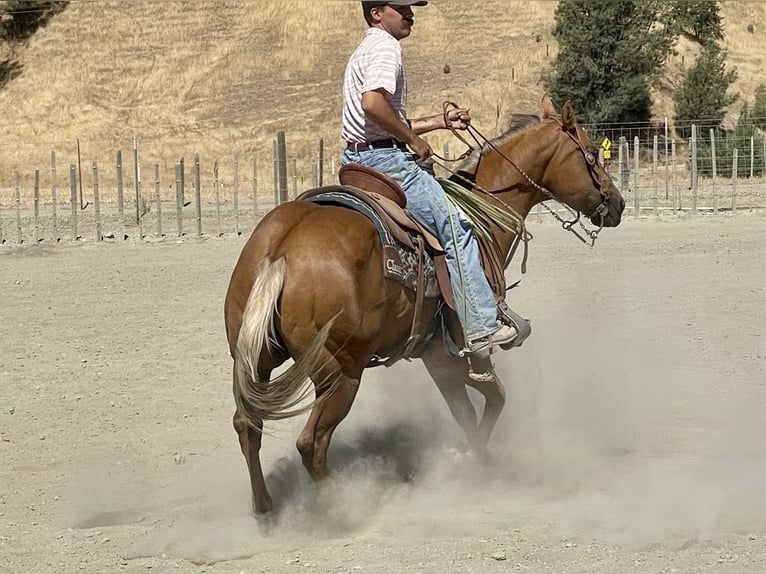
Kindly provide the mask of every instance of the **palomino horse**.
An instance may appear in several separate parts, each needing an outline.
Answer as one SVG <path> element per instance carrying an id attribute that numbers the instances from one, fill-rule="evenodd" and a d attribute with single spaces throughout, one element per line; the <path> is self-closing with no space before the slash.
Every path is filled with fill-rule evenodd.
<path id="1" fill-rule="evenodd" d="M 245 245 L 232 275 L 225 302 L 225 320 L 229 345 L 234 362 L 235 427 L 250 475 L 254 513 L 269 513 L 274 507 L 265 483 L 259 455 L 264 420 L 283 419 L 309 409 L 301 406 L 312 390 L 315 394 L 307 421 L 296 442 L 304 467 L 316 482 L 328 477 L 327 453 L 333 432 L 351 409 L 363 373 L 374 357 L 395 357 L 409 337 L 415 311 L 415 295 L 397 282 L 384 277 L 381 241 L 375 226 L 360 213 L 343 207 L 294 200 L 271 210 L 260 222 Z M 569 102 L 558 115 L 547 95 L 543 97 L 542 119 L 535 117 L 474 152 L 475 188 L 489 192 L 501 207 L 514 211 L 523 219 L 537 203 L 553 198 L 591 219 L 599 228 L 618 226 L 625 202 L 597 159 L 598 149 L 578 124 Z M 478 382 L 470 380 L 468 361 L 448 354 L 438 333 L 419 355 L 475 452 L 482 453 L 504 405 L 506 393 L 500 381 Z M 465 385 L 474 387 L 485 397 L 485 407 L 480 420 L 469 399 Z M 504 231 L 495 237 L 505 257 L 510 252 L 515 238 Z M 442 324 L 453 331 L 458 321 L 455 313 L 448 310 Z M 294 364 L 276 377 L 271 372 L 292 357 Z M 428 298 L 425 313 L 436 314 L 439 300 Z"/>

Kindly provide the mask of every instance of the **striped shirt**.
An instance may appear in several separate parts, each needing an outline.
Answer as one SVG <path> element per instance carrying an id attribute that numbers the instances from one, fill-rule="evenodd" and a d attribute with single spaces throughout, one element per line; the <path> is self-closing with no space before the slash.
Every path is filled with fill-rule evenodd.
<path id="1" fill-rule="evenodd" d="M 363 142 L 392 138 L 392 135 L 366 117 L 362 107 L 362 95 L 366 92 L 383 89 L 388 103 L 405 124 L 406 82 L 400 43 L 387 32 L 379 28 L 369 27 L 366 36 L 349 59 L 345 72 L 343 94 L 342 138 L 348 142 Z"/>

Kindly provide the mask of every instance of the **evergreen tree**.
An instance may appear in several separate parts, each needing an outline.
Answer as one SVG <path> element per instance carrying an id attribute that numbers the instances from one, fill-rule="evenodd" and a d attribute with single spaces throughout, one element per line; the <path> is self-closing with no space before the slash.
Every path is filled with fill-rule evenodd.
<path id="1" fill-rule="evenodd" d="M 727 52 L 717 43 L 709 43 L 704 45 L 694 65 L 687 71 L 681 84 L 674 94 L 676 126 L 680 136 L 687 139 L 690 135 L 692 122 L 703 119 L 706 126 L 715 128 L 720 126 L 728 106 L 735 102 L 738 97 L 726 95 L 727 90 L 738 77 L 736 69 L 726 70 L 726 60 Z"/>
<path id="2" fill-rule="evenodd" d="M 766 129 L 766 85 L 760 84 L 755 92 L 755 100 L 752 113 L 754 124 L 761 129 Z"/>
<path id="3" fill-rule="evenodd" d="M 559 44 L 559 54 L 543 84 L 556 101 L 571 100 L 584 122 L 644 122 L 650 120 L 651 110 L 650 86 L 661 72 L 663 63 L 672 50 L 677 34 L 674 26 L 659 24 L 663 22 L 671 22 L 672 5 L 662 0 L 560 0 L 556 8 L 554 34 Z"/>
<path id="4" fill-rule="evenodd" d="M 708 0 L 676 0 L 671 11 L 671 15 L 680 32 L 702 44 L 721 41 L 724 37 L 722 18 L 720 14 L 720 2 Z"/>

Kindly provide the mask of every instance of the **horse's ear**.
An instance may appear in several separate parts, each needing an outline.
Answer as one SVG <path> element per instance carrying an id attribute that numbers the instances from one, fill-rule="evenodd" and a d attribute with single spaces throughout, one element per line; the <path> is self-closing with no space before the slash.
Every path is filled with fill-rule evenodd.
<path id="1" fill-rule="evenodd" d="M 567 101 L 564 105 L 562 109 L 562 122 L 564 129 L 569 130 L 574 129 L 576 121 L 576 115 L 573 107 L 570 101 Z"/>
<path id="2" fill-rule="evenodd" d="M 542 114 L 544 119 L 547 118 L 552 117 L 556 115 L 556 110 L 553 104 L 550 94 L 547 92 L 545 92 L 542 97 L 542 103 L 541 101 L 542 109 Z"/>

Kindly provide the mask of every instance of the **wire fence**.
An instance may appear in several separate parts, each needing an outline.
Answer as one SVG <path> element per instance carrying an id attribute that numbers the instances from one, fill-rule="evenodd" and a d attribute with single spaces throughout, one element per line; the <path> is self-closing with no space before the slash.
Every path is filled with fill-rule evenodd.
<path id="1" fill-rule="evenodd" d="M 158 240 L 166 237 L 209 236 L 249 232 L 267 211 L 311 188 L 336 183 L 339 150 L 326 156 L 324 141 L 319 140 L 314 157 L 290 157 L 283 131 L 274 138 L 271 157 L 234 155 L 226 160 L 203 161 L 196 153 L 190 162 L 182 158 L 172 166 L 141 162 L 135 139 L 131 154 L 116 150 L 108 166 L 74 156 L 62 165 L 55 152 L 51 152 L 48 165 L 25 174 L 17 171 L 4 178 L 0 173 L 0 244 L 27 244 L 92 241 Z M 734 213 L 739 210 L 766 209 L 766 140 L 759 133 L 748 137 L 723 136 L 718 129 L 689 125 L 689 139 L 672 138 L 669 125 L 624 126 L 588 125 L 587 132 L 601 147 L 601 158 L 627 202 L 626 215 L 637 217 L 683 212 Z M 441 151 L 449 158 L 449 146 Z"/>

